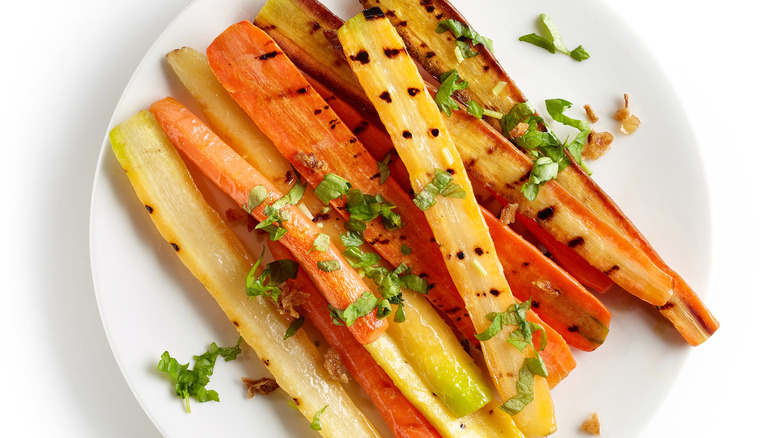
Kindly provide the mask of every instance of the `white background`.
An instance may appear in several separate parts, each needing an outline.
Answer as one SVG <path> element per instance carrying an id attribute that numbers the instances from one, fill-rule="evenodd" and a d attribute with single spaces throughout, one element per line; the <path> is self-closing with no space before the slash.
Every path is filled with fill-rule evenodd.
<path id="1" fill-rule="evenodd" d="M 15 10 L 6 7 L 0 19 L 2 54 L 0 89 L 2 223 L 2 288 L 0 318 L 2 338 L 0 436 L 154 437 L 159 435 L 134 399 L 114 361 L 100 322 L 91 281 L 88 246 L 88 215 L 94 169 L 107 123 L 129 77 L 149 46 L 189 0 L 42 1 L 18 2 Z M 775 127 L 780 87 L 777 83 L 780 6 L 757 0 L 732 1 L 656 0 L 645 3 L 605 0 L 631 25 L 657 59 L 672 82 L 688 114 L 701 148 L 712 197 L 714 247 L 713 272 L 706 301 L 723 325 L 715 337 L 694 350 L 669 397 L 644 432 L 642 437 L 773 436 L 777 429 L 778 392 L 776 332 L 780 287 L 774 276 L 780 267 L 776 191 L 778 141 Z"/>

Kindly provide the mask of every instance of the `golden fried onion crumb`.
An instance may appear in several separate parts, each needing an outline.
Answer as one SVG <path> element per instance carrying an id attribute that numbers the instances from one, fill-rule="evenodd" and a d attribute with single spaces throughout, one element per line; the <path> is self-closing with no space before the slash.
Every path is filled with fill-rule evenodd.
<path id="1" fill-rule="evenodd" d="M 255 394 L 268 395 L 280 387 L 275 380 L 276 379 L 264 377 L 259 379 L 254 379 L 242 377 L 242 382 L 246 385 L 248 393 L 248 398 L 253 398 Z"/>
<path id="2" fill-rule="evenodd" d="M 601 157 L 610 147 L 614 137 L 611 133 L 606 131 L 602 132 L 591 131 L 587 137 L 587 141 L 583 147 L 582 153 L 582 157 L 591 160 L 595 160 Z"/>
<path id="3" fill-rule="evenodd" d="M 331 380 L 337 381 L 343 383 L 348 383 L 349 379 L 345 368 L 337 351 L 330 347 L 324 354 L 324 366 Z"/>
<path id="4" fill-rule="evenodd" d="M 514 222 L 516 218 L 516 213 L 519 205 L 515 203 L 511 203 L 502 208 L 499 219 L 503 224 L 508 225 Z"/>
<path id="5" fill-rule="evenodd" d="M 597 413 L 593 413 L 590 418 L 583 422 L 581 428 L 582 431 L 595 436 L 601 436 L 601 430 L 599 418 Z"/>
<path id="6" fill-rule="evenodd" d="M 522 137 L 528 131 L 529 125 L 528 123 L 520 122 L 509 133 L 509 137 L 513 139 L 518 137 Z"/>
<path id="7" fill-rule="evenodd" d="M 583 108 L 585 109 L 587 117 L 590 123 L 596 123 L 599 119 L 590 105 L 586 104 Z"/>
<path id="8" fill-rule="evenodd" d="M 621 123 L 620 130 L 623 134 L 628 135 L 634 132 L 639 126 L 641 122 L 638 117 L 632 114 L 631 113 L 628 107 L 629 105 L 629 99 L 628 94 L 624 94 L 624 108 L 617 110 L 613 118 Z"/>
<path id="9" fill-rule="evenodd" d="M 298 288 L 291 286 L 286 282 L 279 286 L 280 292 L 277 302 L 277 306 L 280 312 L 284 315 L 288 315 L 293 318 L 297 318 L 301 315 L 295 310 L 295 307 L 300 305 L 308 299 L 309 294 Z"/>

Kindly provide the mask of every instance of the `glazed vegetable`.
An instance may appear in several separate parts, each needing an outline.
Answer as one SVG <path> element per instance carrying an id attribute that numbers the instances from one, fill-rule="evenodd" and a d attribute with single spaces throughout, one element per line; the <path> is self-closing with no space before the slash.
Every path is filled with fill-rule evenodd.
<path id="1" fill-rule="evenodd" d="M 234 234 L 202 197 L 181 159 L 152 114 L 147 111 L 142 111 L 111 130 L 110 137 L 113 151 L 133 186 L 139 199 L 165 241 L 169 242 L 181 261 L 206 288 L 236 328 L 245 342 L 252 347 L 274 376 L 281 388 L 298 401 L 298 409 L 310 422 L 322 406 L 329 405 L 330 415 L 320 417 L 321 435 L 330 437 L 351 436 L 374 437 L 378 435 L 367 419 L 354 405 L 340 385 L 329 380 L 320 356 L 304 332 L 300 332 L 287 340 L 282 340 L 291 320 L 280 315 L 273 303 L 264 299 L 248 300 L 245 293 L 245 276 L 253 263 Z"/>
<path id="2" fill-rule="evenodd" d="M 446 128 L 459 140 L 455 143 L 469 173 L 506 202 L 516 203 L 522 207 L 520 213 L 534 219 L 559 241 L 565 244 L 580 242 L 571 246 L 574 251 L 629 292 L 654 305 L 664 305 L 672 293 L 672 282 L 670 277 L 656 266 L 645 254 L 639 253 L 633 245 L 613 229 L 603 223 L 600 218 L 553 181 L 541 186 L 536 202 L 529 202 L 521 189 L 533 167 L 533 161 L 524 155 L 501 135 L 484 122 L 463 111 L 453 111 L 450 117 L 443 117 Z M 317 40 L 294 41 L 308 48 L 305 55 L 296 52 L 296 56 L 306 56 L 306 60 L 299 61 L 303 68 L 316 63 L 315 53 L 332 50 L 331 46 L 317 46 Z M 339 64 L 326 65 L 322 63 L 318 69 L 330 68 L 344 70 L 346 66 Z M 309 2 L 308 7 L 315 8 L 315 3 Z M 327 23 L 322 23 L 321 28 L 326 29 Z M 398 8 L 408 7 L 405 3 Z M 268 13 L 265 19 L 272 19 Z"/>
<path id="3" fill-rule="evenodd" d="M 413 61 L 408 57 L 402 41 L 380 9 L 376 8 L 364 12 L 346 22 L 337 33 L 349 64 L 378 113 L 409 173 L 417 204 L 424 212 L 439 245 L 448 270 L 458 288 L 478 332 L 483 332 L 494 326 L 487 319 L 490 314 L 507 311 L 515 303 L 473 193 L 462 162 L 442 122 L 438 109 L 432 99 L 424 92 L 425 86 Z M 532 344 L 526 343 L 521 350 L 506 343 L 512 329 L 504 327 L 482 342 L 482 348 L 488 368 L 505 410 L 510 411 L 518 427 L 528 436 L 546 436 L 555 430 L 555 420 L 547 382 L 541 375 L 534 376 L 527 373 L 526 360 L 539 358 Z M 530 375 L 530 388 L 517 383 L 529 384 L 526 375 Z"/>
<path id="4" fill-rule="evenodd" d="M 286 205 L 275 211 L 274 204 L 284 197 L 273 185 L 228 146 L 188 110 L 172 98 L 167 98 L 154 103 L 150 109 L 174 145 L 192 160 L 208 178 L 214 182 L 240 205 L 246 205 L 253 189 L 261 185 L 265 194 L 261 202 L 251 212 L 262 225 L 271 215 L 279 216 L 278 227 L 286 230 L 279 239 L 294 254 L 304 270 L 325 290 L 330 304 L 337 309 L 346 309 L 356 301 L 366 289 L 365 283 L 332 245 L 325 251 L 308 252 L 321 230 L 294 205 Z M 369 343 L 381 335 L 387 328 L 387 321 L 377 318 L 375 309 L 358 318 L 348 327 L 361 343 Z M 321 270 L 317 265 L 323 262 L 338 262 L 339 269 L 328 271 Z"/>
<path id="5" fill-rule="evenodd" d="M 455 57 L 453 47 L 446 34 L 436 34 L 435 28 L 441 20 L 454 19 L 467 25 L 466 19 L 445 0 L 432 0 L 420 3 L 397 0 L 382 0 L 381 6 L 394 12 L 390 18 L 399 30 L 407 45 L 410 54 L 435 78 L 454 69 L 471 85 L 455 93 L 455 97 L 465 106 L 472 100 L 482 107 L 503 114 L 508 114 L 518 105 L 524 105 L 526 98 L 488 50 L 482 50 L 479 55 L 460 62 Z M 557 182 L 563 189 L 593 212 L 595 216 L 612 228 L 639 253 L 650 260 L 668 277 L 671 291 L 664 303 L 658 304 L 658 299 L 646 300 L 658 307 L 660 311 L 677 329 L 690 345 L 698 345 L 710 337 L 720 325 L 690 286 L 659 257 L 644 237 L 616 205 L 578 164 L 574 163 L 557 173 Z M 377 5 L 379 0 L 362 0 L 364 7 Z M 501 83 L 507 84 L 496 95 L 491 87 Z M 487 118 L 497 129 L 501 129 L 500 123 L 495 119 Z M 564 244 L 569 241 L 558 239 Z M 621 284 L 628 292 L 633 292 Z"/>

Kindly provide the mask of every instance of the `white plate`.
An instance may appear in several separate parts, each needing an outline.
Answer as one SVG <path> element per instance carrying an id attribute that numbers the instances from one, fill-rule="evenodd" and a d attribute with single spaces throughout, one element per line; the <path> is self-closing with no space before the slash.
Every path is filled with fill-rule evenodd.
<path id="1" fill-rule="evenodd" d="M 558 0 L 492 0 L 490 9 L 479 2 L 460 0 L 454 3 L 476 28 L 494 40 L 497 57 L 538 109 L 546 98 L 565 98 L 576 105 L 571 113 L 583 119 L 582 105 L 588 103 L 603 117 L 594 128 L 618 132 L 611 115 L 622 103 L 622 93 L 630 93 L 632 110 L 643 120 L 640 129 L 632 136 L 617 135 L 611 151 L 591 165 L 596 180 L 612 195 L 664 258 L 699 292 L 706 291 L 710 265 L 710 223 L 708 195 L 697 147 L 683 111 L 659 67 L 630 29 L 608 8 L 596 1 Z M 106 139 L 97 168 L 92 201 L 90 238 L 94 283 L 103 322 L 118 363 L 138 401 L 162 433 L 170 437 L 246 432 L 256 436 L 315 436 L 298 414 L 287 406 L 284 393 L 247 400 L 240 377 L 268 374 L 252 353 L 231 364 L 217 363 L 211 386 L 221 394 L 221 403 L 192 404 L 192 414 L 185 414 L 180 400 L 176 399 L 166 378 L 154 369 L 161 353 L 166 350 L 183 362 L 202 352 L 212 340 L 226 346 L 235 342 L 236 332 L 200 284 L 191 277 L 167 244 L 159 236 L 115 160 Z M 579 366 L 553 391 L 559 425 L 558 437 L 580 436 L 579 424 L 593 412 L 598 412 L 609 436 L 626 438 L 638 436 L 670 389 L 690 348 L 653 309 L 617 290 L 602 296 L 613 313 L 611 332 L 605 344 L 594 353 L 575 352 Z M 189 100 L 163 61 L 166 52 L 186 44 L 204 51 L 210 41 L 232 22 L 253 18 L 262 3 L 254 0 L 197 0 L 178 16 L 150 49 L 133 76 L 116 109 L 110 128 L 167 94 Z M 520 35 L 538 31 L 538 14 L 547 13 L 556 22 L 569 49 L 582 43 L 592 56 L 582 64 L 516 40 Z M 360 11 L 357 2 L 342 0 L 325 2 L 338 14 L 346 18 Z"/>

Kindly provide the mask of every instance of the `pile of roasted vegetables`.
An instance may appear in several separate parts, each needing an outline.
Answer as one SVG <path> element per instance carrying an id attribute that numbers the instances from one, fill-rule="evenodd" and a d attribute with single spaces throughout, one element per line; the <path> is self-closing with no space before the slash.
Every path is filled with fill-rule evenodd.
<path id="1" fill-rule="evenodd" d="M 252 22 L 235 23 L 214 39 L 205 55 L 187 46 L 168 53 L 167 62 L 200 107 L 205 121 L 171 97 L 164 98 L 112 129 L 112 149 L 161 235 L 207 289 L 314 429 L 326 436 L 377 436 L 373 425 L 354 405 L 300 325 L 310 320 L 371 399 L 395 436 L 544 437 L 557 430 L 550 390 L 576 366 L 570 348 L 593 351 L 606 340 L 611 315 L 594 294 L 616 285 L 658 309 L 691 345 L 701 344 L 719 325 L 685 281 L 664 262 L 641 234 L 591 178 L 581 156 L 590 126 L 562 114 L 571 104 L 560 100 L 548 102 L 548 113 L 581 131 L 573 141 L 561 143 L 494 58 L 491 41 L 476 31 L 446 0 L 361 0 L 365 11 L 344 22 L 315 0 L 269 0 Z M 167 355 L 159 367 L 173 378 L 180 396 L 213 400 L 204 383 Z M 186 167 L 184 158 L 236 202 L 236 209 L 217 211 L 203 198 Z M 253 260 L 228 223 L 247 220 L 253 233 L 263 234 L 266 259 Z M 236 356 L 215 346 L 197 362 L 211 371 L 219 354 Z M 580 46 L 567 54 L 587 59 Z M 438 82 L 424 81 L 420 67 Z"/>

